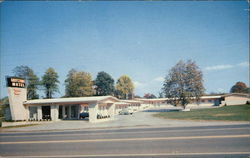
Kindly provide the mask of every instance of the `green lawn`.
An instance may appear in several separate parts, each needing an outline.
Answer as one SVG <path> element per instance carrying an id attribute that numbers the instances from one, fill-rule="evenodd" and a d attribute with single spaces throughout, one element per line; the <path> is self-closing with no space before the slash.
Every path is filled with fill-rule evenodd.
<path id="1" fill-rule="evenodd" d="M 250 105 L 238 105 L 234 106 L 227 106 L 218 108 L 206 109 L 200 109 L 192 110 L 188 112 L 161 112 L 157 114 L 154 114 L 154 116 L 162 118 L 171 119 L 190 120 L 214 120 L 233 121 L 250 121 Z"/>
<path id="2" fill-rule="evenodd" d="M 10 126 L 0 127 L 0 129 L 3 128 L 13 128 L 26 127 L 40 125 L 38 124 L 25 124 L 27 125 L 22 125 Z"/>

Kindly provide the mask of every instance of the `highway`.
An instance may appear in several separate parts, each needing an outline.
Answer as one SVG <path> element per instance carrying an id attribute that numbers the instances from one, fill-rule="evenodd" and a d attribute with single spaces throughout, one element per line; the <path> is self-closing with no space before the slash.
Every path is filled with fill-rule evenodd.
<path id="1" fill-rule="evenodd" d="M 187 157 L 212 157 L 216 158 L 222 157 L 229 158 L 240 157 L 244 158 L 249 157 L 250 149 L 250 124 L 246 124 L 244 125 L 205 126 L 187 127 L 179 127 L 143 128 L 119 129 L 86 130 L 57 131 L 25 132 L 19 133 L 11 132 L 8 133 L 4 132 L 0 133 L 0 155 L 3 157 L 124 157 L 151 157 L 159 158 L 168 157 L 182 158 Z"/>

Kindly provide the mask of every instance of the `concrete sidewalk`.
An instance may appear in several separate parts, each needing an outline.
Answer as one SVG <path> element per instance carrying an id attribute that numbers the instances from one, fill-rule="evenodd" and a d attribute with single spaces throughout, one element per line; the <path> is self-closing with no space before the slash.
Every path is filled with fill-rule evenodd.
<path id="1" fill-rule="evenodd" d="M 45 122 L 40 125 L 26 127 L 12 128 L 6 128 L 1 129 L 1 132 L 8 131 L 40 131 L 67 130 L 79 130 L 96 129 L 105 128 L 103 129 L 114 128 L 130 128 L 147 127 L 151 128 L 156 127 L 176 127 L 197 126 L 222 125 L 244 124 L 246 124 L 250 122 L 245 122 L 217 121 L 200 121 L 180 120 L 176 120 L 164 119 L 151 116 L 157 112 L 138 112 L 131 115 L 119 115 L 115 116 L 115 120 L 106 122 L 94 123 L 89 123 L 88 121 L 84 120 L 66 120 L 54 122 Z"/>

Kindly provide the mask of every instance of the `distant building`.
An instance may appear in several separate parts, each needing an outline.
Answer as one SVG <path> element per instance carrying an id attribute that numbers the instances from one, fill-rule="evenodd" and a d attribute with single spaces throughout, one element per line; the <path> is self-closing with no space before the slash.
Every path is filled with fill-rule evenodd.
<path id="1" fill-rule="evenodd" d="M 216 95 L 201 96 L 198 102 L 194 99 L 192 103 L 191 103 L 186 106 L 216 106 L 235 105 L 240 105 L 249 103 L 249 96 L 248 94 L 236 93 L 230 93 L 232 94 Z M 169 98 L 158 98 L 152 99 L 136 98 L 136 100 L 141 101 L 142 101 L 143 104 L 154 105 L 164 105 L 169 104 Z"/>

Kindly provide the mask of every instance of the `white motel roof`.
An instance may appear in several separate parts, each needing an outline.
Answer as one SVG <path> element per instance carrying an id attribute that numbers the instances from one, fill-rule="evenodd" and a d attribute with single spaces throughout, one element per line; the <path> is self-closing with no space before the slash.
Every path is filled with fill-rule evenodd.
<path id="1" fill-rule="evenodd" d="M 140 98 L 136 98 L 136 100 L 145 101 L 153 101 L 151 102 L 158 101 L 165 101 L 170 99 L 168 98 L 158 98 L 150 99 Z M 213 96 L 201 96 L 200 99 L 215 99 L 223 97 L 220 95 L 215 95 Z"/>
<path id="2" fill-rule="evenodd" d="M 202 96 L 199 98 L 204 99 L 215 99 L 223 97 L 220 95 L 216 95 L 218 96 Z"/>
<path id="3" fill-rule="evenodd" d="M 123 102 L 117 102 L 116 105 L 131 105 L 129 103 Z"/>
<path id="4" fill-rule="evenodd" d="M 141 103 L 141 101 L 139 100 L 120 100 L 121 102 L 130 103 Z"/>
<path id="5" fill-rule="evenodd" d="M 118 99 L 112 96 L 96 96 L 92 97 L 79 97 L 63 98 L 46 99 L 42 99 L 28 100 L 23 103 L 27 105 L 30 104 L 51 104 L 68 103 L 86 103 L 95 102 L 99 102 L 109 99 L 111 99 L 117 102 L 119 101 Z"/>
<path id="6" fill-rule="evenodd" d="M 116 102 L 120 102 L 120 104 L 129 103 L 141 103 L 141 101 L 149 101 L 156 102 L 169 100 L 169 98 L 159 98 L 151 99 L 139 98 L 135 98 L 135 100 L 120 100 L 115 97 L 111 96 L 94 96 L 90 97 L 78 97 L 62 98 L 46 99 L 42 99 L 28 100 L 24 102 L 25 105 L 40 104 L 58 104 L 62 103 L 67 104 L 73 103 L 71 104 L 78 103 L 85 103 L 98 102 L 105 101 L 109 99 L 110 99 Z M 201 99 L 218 99 L 223 97 L 234 96 L 249 97 L 249 96 L 245 94 L 241 94 L 233 93 L 231 94 L 219 95 L 201 96 Z"/>

